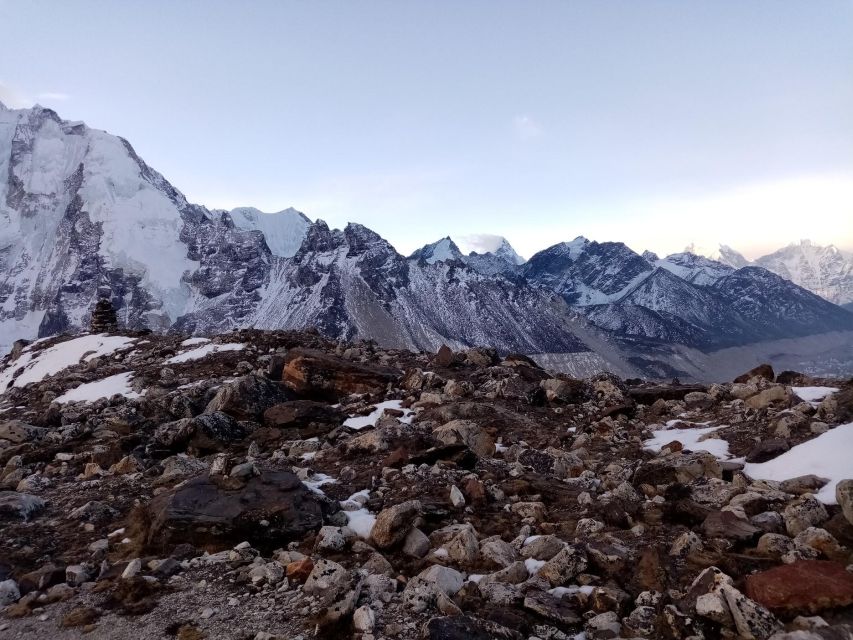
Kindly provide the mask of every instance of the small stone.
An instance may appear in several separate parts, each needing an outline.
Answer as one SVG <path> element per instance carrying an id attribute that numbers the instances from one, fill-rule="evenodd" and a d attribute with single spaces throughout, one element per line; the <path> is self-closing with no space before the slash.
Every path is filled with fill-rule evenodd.
<path id="1" fill-rule="evenodd" d="M 414 558 L 423 558 L 429 552 L 430 546 L 429 538 L 419 528 L 412 528 L 406 536 L 403 546 L 403 553 Z"/>
<path id="2" fill-rule="evenodd" d="M 362 633 L 372 633 L 375 623 L 375 615 L 372 609 L 367 604 L 357 608 L 353 614 L 353 624 L 356 630 Z"/>
<path id="3" fill-rule="evenodd" d="M 461 491 L 455 485 L 451 485 L 450 492 L 450 502 L 454 508 L 460 508 L 464 507 L 466 503 L 465 498 Z"/>

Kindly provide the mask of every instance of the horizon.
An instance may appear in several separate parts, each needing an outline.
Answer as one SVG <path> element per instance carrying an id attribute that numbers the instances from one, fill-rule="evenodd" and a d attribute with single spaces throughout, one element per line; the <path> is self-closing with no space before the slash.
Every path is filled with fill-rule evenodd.
<path id="1" fill-rule="evenodd" d="M 293 207 L 338 229 L 351 219 L 376 231 L 404 255 L 442 237 L 504 236 L 523 257 L 578 235 L 666 255 L 691 245 L 729 245 L 751 260 L 805 237 L 850 252 L 853 246 L 853 86 L 844 80 L 853 77 L 853 3 L 828 1 L 817 10 L 790 1 L 729 6 L 699 2 L 686 9 L 663 2 L 574 5 L 543 3 L 535 13 L 516 3 L 475 3 L 450 9 L 379 2 L 359 9 L 336 1 L 323 6 L 258 2 L 248 12 L 221 2 L 161 5 L 157 13 L 134 5 L 102 6 L 79 0 L 53 6 L 0 1 L 0 23 L 10 27 L 0 40 L 0 99 L 13 109 L 40 103 L 65 117 L 125 137 L 143 158 L 192 201 L 217 210 L 248 206 L 271 212 Z M 102 56 L 106 48 L 123 55 Z M 44 37 L 27 37 L 36 28 Z"/>

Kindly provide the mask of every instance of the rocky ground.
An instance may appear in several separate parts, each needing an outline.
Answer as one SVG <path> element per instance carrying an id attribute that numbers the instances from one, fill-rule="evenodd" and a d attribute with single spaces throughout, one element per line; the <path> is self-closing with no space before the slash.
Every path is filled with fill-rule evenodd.
<path id="1" fill-rule="evenodd" d="M 770 481 L 746 473 L 798 446 L 853 426 L 853 380 L 815 380 L 760 367 L 732 383 L 706 386 L 647 383 L 604 375 L 582 381 L 549 374 L 528 358 L 479 349 L 431 354 L 382 349 L 371 343 L 337 344 L 311 333 L 242 331 L 207 340 L 148 335 L 65 337 L 18 345 L 0 366 L 0 638 L 304 638 L 560 639 L 659 638 L 853 638 L 853 483 L 810 475 Z M 839 391 L 808 401 L 800 387 L 833 387 Z"/>

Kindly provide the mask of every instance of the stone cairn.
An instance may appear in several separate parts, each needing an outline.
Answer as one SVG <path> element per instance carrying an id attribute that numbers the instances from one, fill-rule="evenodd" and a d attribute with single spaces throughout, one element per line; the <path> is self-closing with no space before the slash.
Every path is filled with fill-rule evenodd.
<path id="1" fill-rule="evenodd" d="M 118 327 L 116 311 L 109 299 L 101 298 L 97 303 L 92 313 L 90 327 L 91 333 L 99 333 L 112 332 L 116 331 Z"/>

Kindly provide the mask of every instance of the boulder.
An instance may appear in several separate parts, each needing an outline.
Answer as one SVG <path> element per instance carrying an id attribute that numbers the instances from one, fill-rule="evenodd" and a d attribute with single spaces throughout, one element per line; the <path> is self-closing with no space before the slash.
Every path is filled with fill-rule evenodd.
<path id="1" fill-rule="evenodd" d="M 836 498 L 839 505 L 845 518 L 849 523 L 853 524 L 853 480 L 849 479 L 846 479 L 839 482 L 836 487 Z"/>
<path id="2" fill-rule="evenodd" d="M 286 386 L 297 393 L 310 399 L 334 401 L 349 394 L 379 393 L 385 390 L 388 383 L 397 380 L 401 373 L 396 369 L 377 365 L 356 363 L 349 360 L 313 349 L 295 348 L 287 352 L 286 361 L 282 374 L 282 380 Z"/>
<path id="3" fill-rule="evenodd" d="M 274 405 L 265 411 L 263 415 L 263 424 L 267 427 L 285 430 L 284 437 L 288 439 L 305 439 L 326 434 L 343 423 L 346 418 L 344 413 L 328 404 L 307 400 L 295 400 Z"/>
<path id="4" fill-rule="evenodd" d="M 415 518 L 419 516 L 422 508 L 419 500 L 409 500 L 384 509 L 378 514 L 371 533 L 372 540 L 378 547 L 384 549 L 392 547 L 405 539 L 409 531 L 414 525 Z"/>
<path id="5" fill-rule="evenodd" d="M 169 449 L 176 450 L 182 450 L 189 447 L 202 452 L 221 451 L 230 443 L 239 441 L 246 437 L 248 431 L 229 415 L 220 411 L 214 411 L 192 418 L 186 418 L 162 424 L 155 430 L 154 437 L 155 442 Z"/>
<path id="6" fill-rule="evenodd" d="M 0 421 L 0 440 L 5 440 L 14 444 L 19 444 L 35 440 L 40 440 L 48 431 L 47 429 L 34 426 L 19 420 L 9 420 L 5 421 Z"/>
<path id="7" fill-rule="evenodd" d="M 767 388 L 752 396 L 746 399 L 746 405 L 753 409 L 763 409 L 775 403 L 790 403 L 791 397 L 786 387 L 780 385 L 776 385 Z"/>
<path id="8" fill-rule="evenodd" d="M 522 640 L 527 636 L 494 622 L 477 618 L 470 615 L 448 615 L 448 616 L 431 618 L 424 627 L 422 637 L 428 640 Z"/>
<path id="9" fill-rule="evenodd" d="M 475 422 L 470 420 L 454 420 L 433 429 L 433 436 L 444 445 L 456 445 L 463 444 L 480 457 L 491 457 L 495 451 L 495 446 L 491 436 Z"/>
<path id="10" fill-rule="evenodd" d="M 834 562 L 817 560 L 799 560 L 795 562 L 746 576 L 746 592 L 749 597 L 776 613 L 790 615 L 801 613 L 814 613 L 827 609 L 850 606 L 853 602 L 853 573 L 848 572 L 843 565 Z"/>
<path id="11" fill-rule="evenodd" d="M 33 516 L 42 510 L 45 506 L 45 501 L 37 496 L 29 494 L 12 491 L 0 491 L 0 520 L 28 520 Z"/>
<path id="12" fill-rule="evenodd" d="M 775 374 L 773 368 L 768 364 L 761 364 L 734 379 L 733 383 L 747 383 L 753 378 L 758 377 L 772 382 L 775 378 Z"/>
<path id="13" fill-rule="evenodd" d="M 716 457 L 707 452 L 699 451 L 687 454 L 681 454 L 661 455 L 640 464 L 634 474 L 633 481 L 634 486 L 648 484 L 653 486 L 675 482 L 687 484 L 698 478 L 722 478 L 722 467 Z"/>
<path id="14" fill-rule="evenodd" d="M 330 502 L 307 488 L 294 473 L 283 471 L 266 471 L 243 482 L 228 477 L 199 475 L 152 499 L 147 508 L 147 528 L 144 542 L 149 545 L 162 546 L 183 542 L 190 542 L 198 546 L 205 544 L 220 545 L 229 541 L 274 541 L 278 543 L 299 538 L 321 527 L 324 513 L 330 513 L 334 507 Z"/>
<path id="15" fill-rule="evenodd" d="M 265 411 L 275 405 L 293 399 L 291 394 L 281 385 L 264 377 L 253 375 L 246 375 L 232 382 L 222 385 L 206 408 L 204 413 L 223 412 L 238 420 L 247 420 L 260 421 Z"/>

